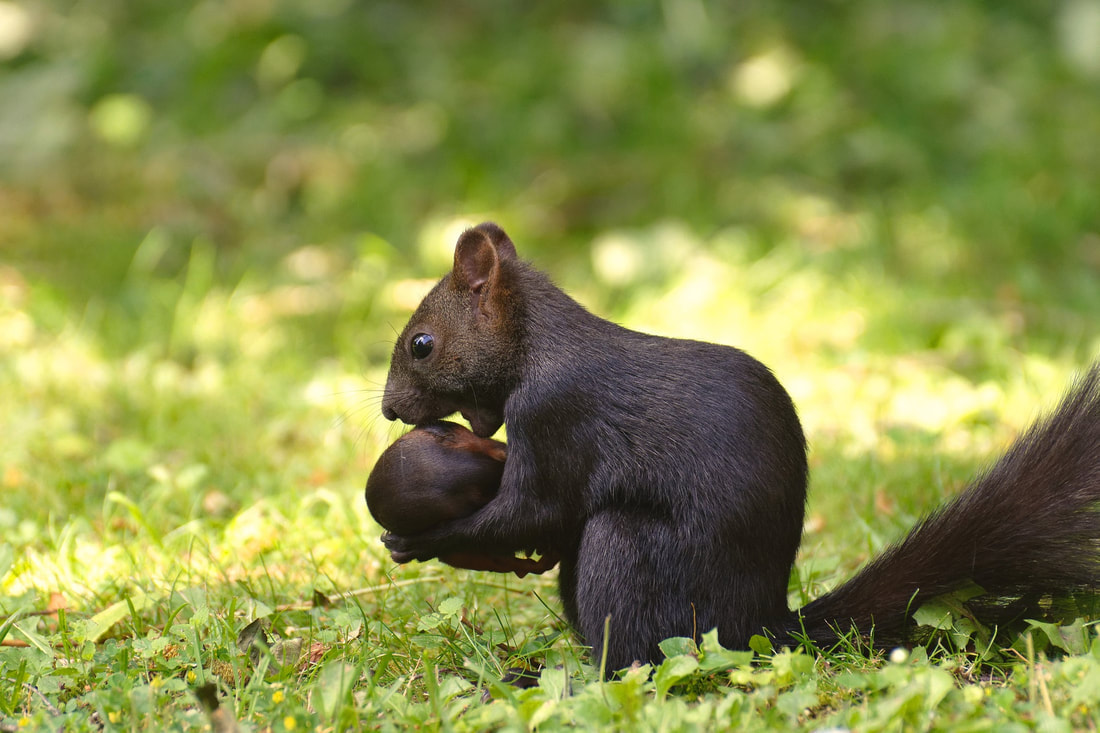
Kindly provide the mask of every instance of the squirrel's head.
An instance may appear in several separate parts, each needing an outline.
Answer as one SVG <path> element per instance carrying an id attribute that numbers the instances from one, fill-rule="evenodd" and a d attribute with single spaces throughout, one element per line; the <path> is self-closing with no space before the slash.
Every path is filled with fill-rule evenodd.
<path id="1" fill-rule="evenodd" d="M 382 404 L 383 415 L 390 420 L 399 419 L 408 424 L 422 425 L 459 411 L 469 422 L 476 436 L 489 437 L 503 424 L 504 403 L 514 384 L 521 358 L 520 304 L 514 286 L 520 264 L 513 244 L 503 230 L 493 223 L 485 223 L 464 232 L 456 244 L 453 269 L 425 297 L 396 341 Z"/>

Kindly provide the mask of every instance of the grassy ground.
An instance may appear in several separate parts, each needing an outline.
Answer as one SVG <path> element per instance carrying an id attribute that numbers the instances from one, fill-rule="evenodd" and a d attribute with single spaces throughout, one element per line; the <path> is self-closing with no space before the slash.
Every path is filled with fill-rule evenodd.
<path id="1" fill-rule="evenodd" d="M 498 218 L 527 256 L 594 311 L 640 329 L 740 345 L 772 366 L 797 401 L 812 444 L 812 495 L 792 604 L 835 585 L 989 461 L 1100 352 L 1099 62 L 1088 39 L 1100 12 L 1086 0 L 1056 6 L 857 2 L 817 7 L 760 2 L 725 11 L 698 2 L 566 4 L 555 10 L 433 6 L 434 12 L 335 1 L 315 2 L 0 4 L 0 96 L 21 101 L 0 113 L 0 730 L 202 729 L 211 724 L 195 691 L 214 684 L 222 719 L 253 729 L 621 727 L 625 728 L 1096 729 L 1100 647 L 1092 628 L 1042 629 L 987 653 L 956 626 L 957 651 L 757 655 L 670 643 L 664 665 L 600 684 L 597 657 L 578 645 L 560 618 L 553 575 L 525 579 L 388 561 L 360 491 L 375 456 L 400 433 L 377 410 L 393 337 L 424 290 L 444 269 L 462 223 Z M 522 691 L 497 684 L 504 668 L 545 662 L 541 685 Z M 257 644 L 256 619 L 265 623 L 270 644 Z"/>

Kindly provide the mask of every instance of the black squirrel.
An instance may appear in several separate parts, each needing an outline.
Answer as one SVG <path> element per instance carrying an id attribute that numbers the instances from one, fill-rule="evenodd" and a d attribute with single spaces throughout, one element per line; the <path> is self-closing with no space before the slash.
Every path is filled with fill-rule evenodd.
<path id="1" fill-rule="evenodd" d="M 391 532 L 409 534 L 425 531 L 446 521 L 468 516 L 489 501 L 498 492 L 506 457 L 506 445 L 502 442 L 479 437 L 461 425 L 445 421 L 437 421 L 420 426 L 401 437 L 385 450 L 376 462 L 366 483 L 365 496 L 369 511 L 378 523 Z M 519 577 L 552 569 L 558 560 L 552 554 L 544 553 L 538 558 L 460 550 L 442 555 L 439 560 L 455 567 L 477 570 L 514 573 Z"/>
<path id="2" fill-rule="evenodd" d="M 853 627 L 880 646 L 904 644 L 911 631 L 910 615 L 924 600 L 977 583 L 995 601 L 984 608 L 1036 615 L 1060 598 L 1100 588 L 1100 364 L 1092 366 L 1052 415 L 1026 431 L 999 462 L 840 587 L 794 611 L 787 606 L 787 584 L 801 538 L 807 485 L 806 443 L 792 400 L 767 367 L 734 347 L 636 333 L 591 314 L 518 256 L 513 243 L 498 226 L 487 222 L 463 233 L 456 244 L 453 269 L 424 298 L 396 342 L 382 404 L 383 416 L 419 426 L 459 411 L 479 437 L 489 437 L 506 423 L 509 448 L 498 493 L 475 513 L 413 535 L 383 534 L 394 561 L 424 560 L 460 550 L 501 555 L 532 546 L 561 557 L 560 593 L 566 617 L 598 654 L 606 641 L 608 670 L 663 658 L 657 643 L 671 636 L 695 637 L 715 627 L 726 648 L 746 648 L 753 634 L 768 633 L 781 645 L 804 638 L 826 646 Z"/>

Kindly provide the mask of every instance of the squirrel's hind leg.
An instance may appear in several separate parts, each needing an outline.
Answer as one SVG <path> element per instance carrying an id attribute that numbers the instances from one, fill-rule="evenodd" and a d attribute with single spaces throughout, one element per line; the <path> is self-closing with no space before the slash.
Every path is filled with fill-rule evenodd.
<path id="1" fill-rule="evenodd" d="M 580 543 L 574 579 L 576 604 L 574 623 L 592 649 L 593 664 L 599 665 L 605 642 L 605 623 L 607 628 L 607 672 L 622 669 L 637 661 L 658 664 L 663 658 L 658 642 L 673 636 L 693 636 L 696 632 L 689 594 L 692 579 L 683 575 L 693 571 L 684 556 L 685 540 L 666 522 L 639 513 L 615 508 L 598 513 L 587 520 Z"/>

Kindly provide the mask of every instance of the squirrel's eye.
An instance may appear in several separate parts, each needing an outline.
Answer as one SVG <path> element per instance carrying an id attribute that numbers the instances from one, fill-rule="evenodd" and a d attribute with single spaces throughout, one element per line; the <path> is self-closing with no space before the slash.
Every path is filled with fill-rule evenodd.
<path id="1" fill-rule="evenodd" d="M 413 358 L 418 360 L 426 358 L 432 351 L 434 346 L 434 339 L 432 335 L 424 333 L 418 333 L 412 337 L 410 347 Z"/>

